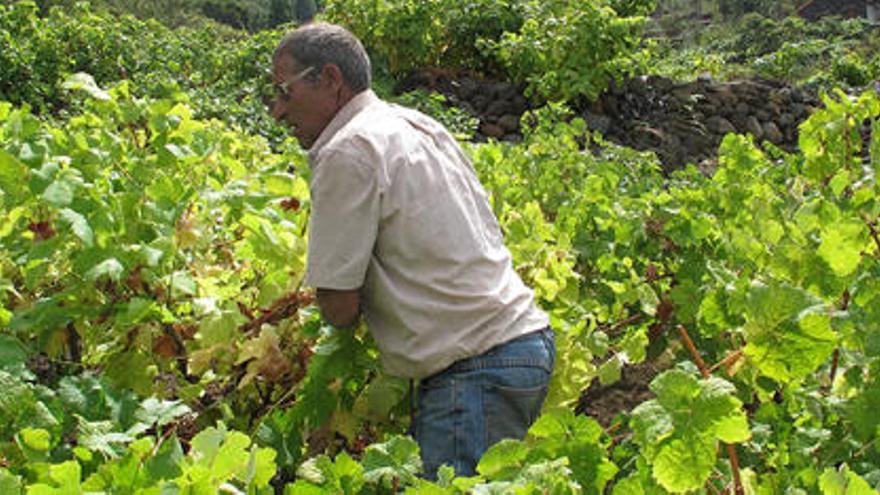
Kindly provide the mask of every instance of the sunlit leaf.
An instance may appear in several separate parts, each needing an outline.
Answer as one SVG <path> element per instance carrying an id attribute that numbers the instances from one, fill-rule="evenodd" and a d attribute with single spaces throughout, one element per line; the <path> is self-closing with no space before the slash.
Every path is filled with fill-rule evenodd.
<path id="1" fill-rule="evenodd" d="M 69 77 L 62 85 L 63 89 L 74 90 L 81 90 L 98 100 L 110 100 L 111 98 L 107 92 L 99 88 L 94 79 L 90 74 L 79 72 Z"/>
<path id="2" fill-rule="evenodd" d="M 850 275 L 857 267 L 861 260 L 861 253 L 865 246 L 865 236 L 866 230 L 864 224 L 852 222 L 853 223 L 838 223 L 824 226 L 821 235 L 822 241 L 817 252 L 831 267 L 837 275 L 842 276 Z"/>

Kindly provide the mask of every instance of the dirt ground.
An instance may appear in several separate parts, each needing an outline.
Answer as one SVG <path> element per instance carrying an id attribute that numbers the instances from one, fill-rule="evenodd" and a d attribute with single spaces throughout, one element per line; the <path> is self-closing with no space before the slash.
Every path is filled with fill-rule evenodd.
<path id="1" fill-rule="evenodd" d="M 590 387 L 582 393 L 575 410 L 580 414 L 587 414 L 595 419 L 606 428 L 612 426 L 617 415 L 621 413 L 627 413 L 639 404 L 655 397 L 649 389 L 649 384 L 660 371 L 660 366 L 653 362 L 646 361 L 642 363 L 623 367 L 620 380 L 612 384 L 605 386 L 600 385 L 598 380 L 594 381 Z"/>

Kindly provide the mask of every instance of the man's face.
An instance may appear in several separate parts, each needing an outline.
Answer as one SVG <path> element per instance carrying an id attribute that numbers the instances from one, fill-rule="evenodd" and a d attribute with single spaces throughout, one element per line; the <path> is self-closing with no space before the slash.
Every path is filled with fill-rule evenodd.
<path id="1" fill-rule="evenodd" d="M 284 54 L 273 60 L 272 76 L 275 87 L 275 96 L 270 105 L 270 112 L 274 119 L 290 127 L 292 133 L 298 140 L 301 146 L 306 149 L 311 148 L 323 130 L 333 117 L 336 109 L 333 105 L 333 92 L 329 90 L 323 80 L 318 68 L 300 66 L 290 55 Z"/>

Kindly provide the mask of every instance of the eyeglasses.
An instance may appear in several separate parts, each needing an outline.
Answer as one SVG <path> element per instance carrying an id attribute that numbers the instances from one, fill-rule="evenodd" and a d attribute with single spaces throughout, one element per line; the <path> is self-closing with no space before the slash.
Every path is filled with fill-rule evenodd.
<path id="1" fill-rule="evenodd" d="M 286 97 L 284 98 L 290 97 L 290 86 L 302 79 L 314 71 L 314 67 L 310 66 L 297 73 L 292 77 L 280 83 L 270 82 L 265 88 L 263 92 L 264 101 L 274 98 Z M 268 73 L 270 78 L 272 73 Z"/>
<path id="2" fill-rule="evenodd" d="M 289 96 L 290 92 L 289 87 L 296 82 L 302 79 L 308 75 L 314 70 L 314 66 L 309 66 L 298 73 L 291 78 L 280 83 L 275 85 L 277 89 L 276 91 L 285 96 Z"/>

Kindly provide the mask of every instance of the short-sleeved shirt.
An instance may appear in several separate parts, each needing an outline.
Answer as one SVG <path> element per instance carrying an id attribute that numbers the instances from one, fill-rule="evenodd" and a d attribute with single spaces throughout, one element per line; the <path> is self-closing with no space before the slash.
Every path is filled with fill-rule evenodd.
<path id="1" fill-rule="evenodd" d="M 369 89 L 357 95 L 340 110 L 320 135 L 308 154 L 311 168 L 311 208 L 306 285 L 317 288 L 347 290 L 362 288 L 362 308 L 366 323 L 379 349 L 384 367 L 390 374 L 410 378 L 422 378 L 441 371 L 459 359 L 478 355 L 497 345 L 548 326 L 548 316 L 536 307 L 533 295 L 514 270 L 497 221 L 471 163 L 453 137 L 442 125 L 421 113 L 382 101 Z"/>

